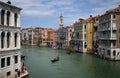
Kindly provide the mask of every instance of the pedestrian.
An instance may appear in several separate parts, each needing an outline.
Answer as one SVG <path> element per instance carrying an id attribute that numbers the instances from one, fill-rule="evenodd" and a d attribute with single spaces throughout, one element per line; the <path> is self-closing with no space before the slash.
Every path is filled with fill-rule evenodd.
<path id="1" fill-rule="evenodd" d="M 20 70 L 18 70 L 18 77 L 20 77 Z"/>

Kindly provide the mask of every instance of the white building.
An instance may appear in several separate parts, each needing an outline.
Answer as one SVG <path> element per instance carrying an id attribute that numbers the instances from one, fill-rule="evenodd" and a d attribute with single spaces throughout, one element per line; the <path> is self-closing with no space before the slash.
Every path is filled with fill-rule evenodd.
<path id="1" fill-rule="evenodd" d="M 70 25 L 72 26 L 67 26 L 66 29 L 66 48 L 70 47 L 70 40 L 72 40 L 72 36 L 74 31 L 74 26 Z"/>
<path id="2" fill-rule="evenodd" d="M 21 37 L 22 45 L 25 44 L 29 44 L 29 30 L 27 29 L 22 29 L 21 32 Z"/>
<path id="3" fill-rule="evenodd" d="M 42 32 L 41 35 L 42 40 L 41 45 L 42 46 L 47 46 L 47 43 L 48 39 L 47 41 L 48 37 L 48 33 L 47 29 L 44 29 L 40 32 Z"/>
<path id="4" fill-rule="evenodd" d="M 21 53 L 20 48 L 21 50 L 20 41 L 20 14 L 21 8 L 19 8 L 15 6 L 11 5 L 11 2 L 5 3 L 0 1 L 0 78 L 15 78 L 15 70 L 20 70 L 21 68 Z"/>

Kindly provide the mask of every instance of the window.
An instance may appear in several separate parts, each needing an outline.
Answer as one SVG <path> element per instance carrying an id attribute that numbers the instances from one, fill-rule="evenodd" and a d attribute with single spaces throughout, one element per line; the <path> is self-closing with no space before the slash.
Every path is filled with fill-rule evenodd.
<path id="1" fill-rule="evenodd" d="M 17 16 L 16 12 L 14 16 L 15 26 L 17 26 L 17 21 L 18 15 Z"/>
<path id="2" fill-rule="evenodd" d="M 86 30 L 86 26 L 85 24 L 85 28 Z"/>
<path id="3" fill-rule="evenodd" d="M 11 74 L 10 70 L 8 73 L 7 71 L 7 77 L 11 75 Z"/>
<path id="4" fill-rule="evenodd" d="M 85 41 L 84 48 L 88 47 L 87 46 L 86 42 Z"/>
<path id="5" fill-rule="evenodd" d="M 15 56 L 14 59 L 15 60 L 15 64 L 18 63 L 18 56 Z"/>
<path id="6" fill-rule="evenodd" d="M 4 48 L 4 42 L 5 32 L 2 32 L 1 35 L 1 48 Z"/>
<path id="7" fill-rule="evenodd" d="M 115 17 L 117 16 L 113 15 L 113 19 L 117 18 Z"/>
<path id="8" fill-rule="evenodd" d="M 113 56 L 117 55 L 116 54 L 116 51 L 114 49 L 113 51 Z"/>
<path id="9" fill-rule="evenodd" d="M 9 27 L 10 16 L 10 12 L 8 10 L 7 15 L 7 24 Z"/>
<path id="10" fill-rule="evenodd" d="M 10 66 L 10 57 L 7 57 L 7 66 Z"/>
<path id="11" fill-rule="evenodd" d="M 45 39 L 42 40 L 45 41 Z"/>
<path id="12" fill-rule="evenodd" d="M 95 20 L 98 21 L 98 18 Z"/>
<path id="13" fill-rule="evenodd" d="M 5 10 L 1 10 L 1 25 L 4 25 L 4 20 Z"/>
<path id="14" fill-rule="evenodd" d="M 107 50 L 107 55 L 111 56 L 110 55 L 110 50 Z"/>
<path id="15" fill-rule="evenodd" d="M 1 68 L 5 67 L 5 58 L 2 58 L 1 61 Z"/>
<path id="16" fill-rule="evenodd" d="M 10 42 L 10 32 L 8 32 L 7 35 L 7 48 L 9 48 Z"/>
<path id="17" fill-rule="evenodd" d="M 15 43 L 14 41 L 15 48 L 17 45 L 17 34 L 16 32 L 14 37 Z"/>

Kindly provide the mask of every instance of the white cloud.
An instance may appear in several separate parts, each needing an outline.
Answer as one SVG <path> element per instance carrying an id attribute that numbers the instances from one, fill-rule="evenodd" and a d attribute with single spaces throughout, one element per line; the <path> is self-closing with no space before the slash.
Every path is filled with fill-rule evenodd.
<path id="1" fill-rule="evenodd" d="M 23 17 L 22 20 L 27 19 L 27 17 L 32 17 L 33 19 L 38 18 L 43 19 L 41 18 L 45 18 L 47 19 L 51 18 L 53 20 L 49 20 L 55 22 L 54 20 L 59 20 L 59 16 L 62 11 L 64 18 L 64 24 L 67 25 L 72 24 L 80 18 L 86 18 L 90 16 L 88 15 L 95 15 L 102 14 L 107 10 L 112 9 L 110 8 L 114 8 L 120 4 L 120 0 L 105 0 L 107 1 L 103 0 L 11 0 L 13 5 L 15 5 L 19 7 L 23 8 L 22 13 L 21 13 Z M 3 2 L 7 2 L 7 0 L 4 0 L 5 1 Z M 3 1 L 3 0 L 0 0 L 1 1 Z M 49 23 L 51 23 L 50 21 Z"/>

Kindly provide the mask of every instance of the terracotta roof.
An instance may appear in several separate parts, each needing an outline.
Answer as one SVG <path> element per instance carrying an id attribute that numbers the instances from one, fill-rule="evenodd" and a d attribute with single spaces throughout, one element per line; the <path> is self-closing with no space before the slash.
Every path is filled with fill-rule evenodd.
<path id="1" fill-rule="evenodd" d="M 120 12 L 120 5 L 117 5 L 119 6 L 113 9 L 112 8 L 112 12 Z"/>
<path id="2" fill-rule="evenodd" d="M 74 28 L 74 26 L 72 25 L 68 26 L 65 28 Z"/>

